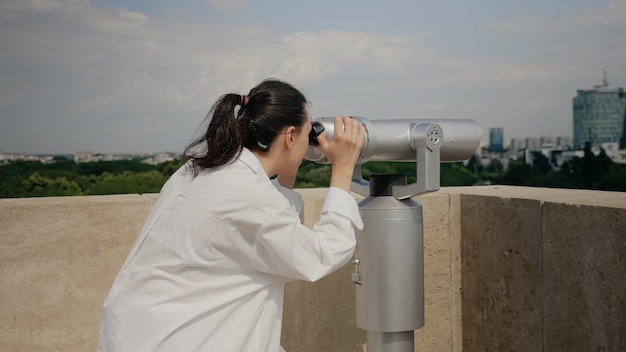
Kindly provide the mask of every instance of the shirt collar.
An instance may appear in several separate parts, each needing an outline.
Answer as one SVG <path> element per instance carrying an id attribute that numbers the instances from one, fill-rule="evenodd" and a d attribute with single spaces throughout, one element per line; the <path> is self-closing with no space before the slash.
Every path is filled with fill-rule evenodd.
<path id="1" fill-rule="evenodd" d="M 258 175 L 267 177 L 266 173 L 257 157 L 248 149 L 244 147 L 239 155 L 238 160 L 242 162 Z"/>

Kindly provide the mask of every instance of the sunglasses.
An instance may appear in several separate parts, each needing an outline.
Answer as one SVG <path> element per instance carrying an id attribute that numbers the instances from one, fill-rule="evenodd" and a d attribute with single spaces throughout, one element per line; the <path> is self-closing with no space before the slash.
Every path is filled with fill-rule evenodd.
<path id="1" fill-rule="evenodd" d="M 319 143 L 317 139 L 319 135 L 321 135 L 325 130 L 324 125 L 320 122 L 312 122 L 312 128 L 309 134 L 309 145 L 314 146 L 319 146 Z"/>

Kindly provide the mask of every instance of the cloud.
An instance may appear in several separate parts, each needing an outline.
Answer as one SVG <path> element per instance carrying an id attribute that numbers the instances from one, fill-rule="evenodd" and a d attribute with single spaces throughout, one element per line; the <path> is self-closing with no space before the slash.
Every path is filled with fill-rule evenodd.
<path id="1" fill-rule="evenodd" d="M 3 2 L 0 8 L 6 13 L 10 13 L 14 15 L 20 13 L 26 13 L 30 12 L 39 13 L 46 13 L 64 11 L 74 12 L 77 10 L 90 6 L 89 0 L 23 0 L 18 2 L 14 1 L 7 1 Z"/>
<path id="2" fill-rule="evenodd" d="M 249 7 L 249 0 L 204 0 L 209 4 L 214 7 L 223 10 L 238 11 Z"/>
<path id="3" fill-rule="evenodd" d="M 473 117 L 487 124 L 504 125 L 501 120 L 506 117 L 512 127 L 529 129 L 528 116 L 559 116 L 560 122 L 570 119 L 571 96 L 584 80 L 601 79 L 602 69 L 617 70 L 626 59 L 626 48 L 622 44 L 623 22 L 625 0 L 616 1 L 609 8 L 556 19 L 537 17 L 488 23 L 485 42 L 493 48 L 503 48 L 489 53 L 464 51 L 451 54 L 438 51 L 433 43 L 438 37 L 419 33 L 389 34 L 347 29 L 283 33 L 263 23 L 238 24 L 212 21 L 200 21 L 171 13 L 149 16 L 136 10 L 99 8 L 84 0 L 25 0 L 0 2 L 0 37 L 3 47 L 0 56 L 0 109 L 12 109 L 12 114 L 4 113 L 3 120 L 18 126 L 25 117 L 46 116 L 41 125 L 81 126 L 91 124 L 115 134 L 117 123 L 124 121 L 128 127 L 116 145 L 137 143 L 130 136 L 151 135 L 150 142 L 171 140 L 170 145 L 180 146 L 217 97 L 227 92 L 244 93 L 264 78 L 275 77 L 292 82 L 313 100 L 316 114 L 359 114 L 372 117 L 393 116 Z M 247 1 L 211 2 L 216 8 L 227 2 L 239 10 L 248 6 Z M 0 140 L 14 137 L 0 131 Z M 85 133 L 93 133 L 99 128 L 91 127 Z M 51 100 L 47 105 L 42 104 L 42 97 Z M 100 136 L 94 135 L 90 138 L 94 143 Z"/>
<path id="4" fill-rule="evenodd" d="M 15 94 L 12 91 L 10 94 L 6 94 L 0 93 L 0 107 L 12 105 L 16 103 L 19 99 L 19 95 Z"/>
<path id="5" fill-rule="evenodd" d="M 343 64 L 352 64 L 372 68 L 377 67 L 381 69 L 397 68 L 408 64 L 416 58 L 424 59 L 428 56 L 418 53 L 430 51 L 425 47 L 420 47 L 420 43 L 414 37 L 385 35 L 367 32 L 345 31 L 322 31 L 324 32 L 311 33 L 299 32 L 286 37 L 282 40 L 291 50 L 292 55 L 329 62 L 339 62 Z"/>
<path id="6" fill-rule="evenodd" d="M 593 11 L 588 11 L 571 17 L 568 21 L 574 27 L 584 27 L 589 28 L 601 26 L 616 26 L 622 28 L 626 28 L 626 0 L 615 0 L 605 9 Z"/>
<path id="7" fill-rule="evenodd" d="M 214 98 L 226 91 L 233 90 L 245 91 L 262 79 L 271 76 L 294 81 L 301 85 L 318 84 L 340 77 L 350 78 L 355 82 L 371 80 L 395 80 L 407 85 L 406 89 L 445 89 L 451 86 L 462 88 L 519 82 L 554 77 L 552 68 L 517 63 L 509 58 L 445 57 L 438 53 L 419 35 L 385 35 L 371 32 L 343 31 L 301 32 L 283 35 L 260 25 L 238 25 L 185 22 L 175 18 L 150 18 L 144 14 L 125 10 L 107 11 L 96 8 L 83 1 L 53 1 L 45 6 L 34 0 L 28 0 L 22 8 L 40 12 L 43 6 L 48 13 L 44 22 L 6 28 L 11 34 L 7 41 L 10 54 L 1 54 L 0 58 L 10 56 L 16 60 L 26 60 L 38 67 L 57 65 L 74 73 L 83 82 L 76 82 L 76 86 L 87 83 L 94 91 L 94 97 L 80 104 L 79 110 L 134 105 L 140 110 L 149 99 L 154 106 L 185 103 L 206 104 L 206 98 Z M 73 8 L 72 17 L 66 14 L 67 8 Z"/>
<path id="8" fill-rule="evenodd" d="M 503 35 L 515 35 L 530 36 L 545 35 L 568 34 L 574 38 L 574 33 L 578 33 L 596 30 L 602 30 L 608 27 L 626 28 L 626 0 L 616 0 L 607 7 L 602 9 L 586 11 L 572 15 L 559 18 L 542 17 L 537 15 L 529 17 L 505 21 L 494 21 L 486 24 L 486 27 L 495 33 Z"/>
<path id="9" fill-rule="evenodd" d="M 507 56 L 506 60 L 510 62 L 534 62 L 540 64 L 547 72 L 547 78 L 554 79 L 564 79 L 566 75 L 571 75 L 578 71 L 576 75 L 599 77 L 603 69 L 616 72 L 622 72 L 621 68 L 626 58 L 626 48 L 622 43 L 626 30 L 626 0 L 616 0 L 605 8 L 580 12 L 572 15 L 554 18 L 536 16 L 507 21 L 489 22 L 486 27 L 494 37 L 497 45 L 507 47 L 513 44 L 517 47 L 519 58 Z"/>
<path id="10" fill-rule="evenodd" d="M 124 9 L 118 15 L 124 20 L 141 24 L 145 24 L 148 22 L 149 18 L 148 16 L 142 13 L 138 12 L 126 11 L 128 10 Z"/>

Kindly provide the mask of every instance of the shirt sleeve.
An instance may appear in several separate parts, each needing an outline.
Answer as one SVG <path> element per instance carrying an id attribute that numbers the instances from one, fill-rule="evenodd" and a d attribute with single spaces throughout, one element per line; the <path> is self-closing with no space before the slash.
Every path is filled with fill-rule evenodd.
<path id="1" fill-rule="evenodd" d="M 252 264 L 256 270 L 289 278 L 315 281 L 335 271 L 349 262 L 353 255 L 356 244 L 355 233 L 352 223 L 362 226 L 356 202 L 352 196 L 343 190 L 336 188 L 329 191 L 318 222 L 311 229 L 302 224 L 298 216 L 290 209 L 286 208 L 279 210 L 269 219 L 265 222 L 255 237 Z"/>
<path id="2" fill-rule="evenodd" d="M 328 190 L 327 196 L 324 204 L 322 208 L 322 214 L 331 212 L 344 217 L 351 221 L 359 230 L 363 229 L 363 223 L 359 212 L 357 203 L 351 195 L 340 188 L 330 187 Z"/>

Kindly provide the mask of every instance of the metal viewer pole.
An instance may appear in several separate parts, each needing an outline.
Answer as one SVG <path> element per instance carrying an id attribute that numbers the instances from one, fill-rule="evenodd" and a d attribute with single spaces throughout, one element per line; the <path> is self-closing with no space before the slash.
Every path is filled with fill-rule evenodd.
<path id="1" fill-rule="evenodd" d="M 392 196 L 394 186 L 406 186 L 406 175 L 370 175 L 370 196 L 359 203 L 359 208 L 364 224 L 363 230 L 357 232 L 357 249 L 354 262 L 355 268 L 352 278 L 356 285 L 356 322 L 358 327 L 367 330 L 367 352 L 414 352 L 414 330 L 424 326 L 424 285 L 422 205 L 410 198 L 399 200 Z"/>

